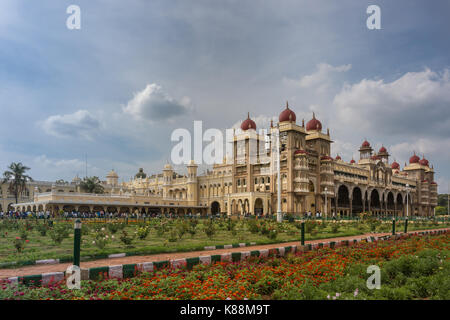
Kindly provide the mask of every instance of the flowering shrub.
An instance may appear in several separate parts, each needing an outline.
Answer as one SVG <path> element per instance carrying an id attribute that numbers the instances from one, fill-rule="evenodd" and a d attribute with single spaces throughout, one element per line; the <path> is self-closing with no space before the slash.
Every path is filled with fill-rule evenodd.
<path id="1" fill-rule="evenodd" d="M 94 240 L 92 243 L 101 250 L 105 248 L 108 243 L 109 243 L 110 239 L 109 235 L 107 233 L 105 228 L 100 228 L 102 229 L 97 230 L 94 235 Z"/>
<path id="2" fill-rule="evenodd" d="M 57 225 L 50 230 L 49 234 L 51 238 L 56 245 L 61 244 L 61 243 L 64 239 L 69 237 L 69 232 L 68 228 L 64 225 L 62 224 L 58 224 L 60 225 Z"/>
<path id="3" fill-rule="evenodd" d="M 109 222 L 111 223 L 107 223 L 107 227 L 111 234 L 114 234 L 120 230 L 122 230 L 124 229 L 126 225 L 124 223 L 116 222 Z"/>
<path id="4" fill-rule="evenodd" d="M 211 218 L 209 221 L 205 222 L 204 229 L 205 234 L 206 234 L 209 239 L 213 239 L 212 238 L 216 232 L 216 231 L 213 220 Z"/>
<path id="5" fill-rule="evenodd" d="M 142 226 L 137 229 L 137 235 L 140 240 L 144 240 L 148 235 L 150 232 L 150 226 Z"/>
<path id="6" fill-rule="evenodd" d="M 134 235 L 131 235 L 131 236 L 124 230 L 122 230 L 122 235 L 120 236 L 120 240 L 127 246 L 131 246 L 134 239 Z"/>
<path id="7" fill-rule="evenodd" d="M 23 250 L 25 246 L 26 245 L 24 244 L 29 242 L 29 240 L 24 239 L 20 237 L 16 237 L 14 240 L 14 246 L 19 254 L 20 253 L 23 251 Z"/>

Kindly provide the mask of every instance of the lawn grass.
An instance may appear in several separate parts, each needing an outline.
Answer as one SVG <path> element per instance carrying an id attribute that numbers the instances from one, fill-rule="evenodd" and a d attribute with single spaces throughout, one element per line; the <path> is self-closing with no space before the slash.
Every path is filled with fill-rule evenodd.
<path id="1" fill-rule="evenodd" d="M 203 222 L 198 223 L 196 235 L 192 236 L 187 233 L 182 238 L 172 242 L 170 232 L 159 235 L 154 227 L 155 221 L 146 223 L 151 229 L 146 239 L 142 240 L 135 238 L 130 246 L 124 245 L 120 240 L 121 230 L 114 234 L 115 239 L 111 241 L 102 250 L 92 243 L 95 239 L 95 233 L 92 229 L 94 225 L 105 226 L 105 222 L 87 223 L 89 232 L 82 236 L 81 259 L 85 261 L 102 257 L 107 258 L 108 254 L 121 253 L 127 253 L 127 255 L 135 255 L 193 251 L 204 250 L 204 246 L 216 246 L 243 243 L 269 244 L 301 240 L 300 229 L 296 227 L 294 222 L 283 222 L 280 226 L 275 222 L 267 222 L 278 227 L 279 232 L 275 239 L 270 239 L 263 234 L 250 232 L 248 221 L 241 221 L 237 223 L 235 235 L 226 229 L 226 220 L 215 222 L 216 232 L 212 238 L 208 238 L 203 230 Z M 15 262 L 17 266 L 27 264 L 31 261 L 47 259 L 58 259 L 70 261 L 73 255 L 73 232 L 59 244 L 54 244 L 48 233 L 43 237 L 36 229 L 36 224 L 41 224 L 45 222 L 31 220 L 30 224 L 34 226 L 32 230 L 27 232 L 29 241 L 22 252 L 18 253 L 14 246 L 14 239 L 20 236 L 20 230 L 0 229 L 0 267 L 11 267 L 11 262 Z M 311 240 L 359 235 L 370 232 L 369 224 L 354 222 L 341 223 L 338 232 L 332 232 L 331 227 L 332 222 L 328 222 L 325 228 L 315 228 L 313 232 L 306 233 L 305 240 Z M 415 224 L 411 222 L 408 225 L 408 230 L 428 229 L 437 228 L 437 225 Z M 385 222 L 378 226 L 376 232 L 391 232 L 392 222 Z M 133 234 L 137 231 L 138 227 L 145 224 L 129 223 L 125 228 L 126 233 Z M 73 221 L 55 221 L 55 225 L 64 224 L 71 228 Z M 396 232 L 403 232 L 403 222 L 396 225 Z M 171 220 L 167 222 L 175 227 L 177 221 Z M 24 221 L 20 220 L 18 224 L 25 225 Z M 440 224 L 439 227 L 444 227 L 449 225 Z"/>

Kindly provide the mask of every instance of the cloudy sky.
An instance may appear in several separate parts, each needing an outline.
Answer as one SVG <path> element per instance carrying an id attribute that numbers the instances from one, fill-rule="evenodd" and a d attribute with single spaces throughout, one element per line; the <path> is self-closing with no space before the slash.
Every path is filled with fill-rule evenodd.
<path id="1" fill-rule="evenodd" d="M 143 167 L 147 173 L 158 172 L 169 158 L 173 144 L 169 137 L 175 128 L 193 129 L 193 120 L 203 120 L 203 128 L 229 128 L 246 118 L 248 111 L 260 126 L 267 126 L 270 118 L 279 115 L 287 99 L 299 121 L 311 119 L 313 110 L 325 129 L 329 127 L 333 141 L 332 154 L 339 154 L 347 161 L 358 158 L 358 148 L 365 137 L 377 149 L 383 145 L 402 166 L 415 151 L 429 159 L 436 169 L 440 192 L 446 192 L 450 176 L 450 1 L 402 0 L 393 1 L 251 0 L 164 0 L 90 1 L 86 0 L 50 1 L 1 0 L 0 6 L 0 166 L 4 170 L 11 161 L 20 161 L 31 167 L 30 175 L 39 180 L 71 179 L 77 174 L 84 177 L 86 156 L 89 174 L 103 177 L 113 167 L 125 181 Z M 81 30 L 70 30 L 66 28 L 67 8 L 71 3 L 81 7 Z M 366 9 L 371 3 L 381 7 L 381 30 L 368 30 Z"/>

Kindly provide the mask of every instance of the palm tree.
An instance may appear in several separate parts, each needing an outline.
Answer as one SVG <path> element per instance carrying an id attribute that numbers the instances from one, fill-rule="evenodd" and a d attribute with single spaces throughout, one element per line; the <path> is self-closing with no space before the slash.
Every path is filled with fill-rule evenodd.
<path id="1" fill-rule="evenodd" d="M 94 177 L 85 177 L 82 182 L 81 180 L 80 187 L 84 192 L 100 194 L 104 192 L 104 189 L 99 178 L 96 176 L 92 176 Z"/>
<path id="2" fill-rule="evenodd" d="M 26 183 L 34 180 L 30 177 L 24 173 L 31 168 L 24 166 L 21 162 L 17 163 L 13 162 L 8 166 L 8 170 L 3 173 L 3 179 L 2 184 L 9 183 L 8 189 L 10 193 L 14 194 L 15 198 L 15 202 L 18 203 L 18 199 L 20 194 L 26 190 Z"/>

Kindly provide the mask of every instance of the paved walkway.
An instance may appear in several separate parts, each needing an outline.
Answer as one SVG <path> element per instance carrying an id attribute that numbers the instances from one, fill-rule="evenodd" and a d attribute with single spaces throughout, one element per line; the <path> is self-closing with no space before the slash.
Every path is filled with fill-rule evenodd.
<path id="1" fill-rule="evenodd" d="M 88 268 L 138 263 L 162 261 L 174 259 L 198 257 L 201 256 L 215 255 L 224 253 L 248 251 L 300 245 L 300 241 L 296 241 L 294 242 L 289 242 L 265 245 L 259 245 L 244 247 L 225 249 L 208 250 L 185 252 L 159 254 L 140 256 L 133 256 L 117 258 L 103 259 L 85 262 L 81 262 L 81 268 Z M 61 264 L 47 265 L 38 265 L 28 266 L 12 269 L 0 269 L 0 279 L 17 276 L 34 275 L 51 272 L 64 272 L 71 263 L 59 263 Z M 368 233 L 361 235 L 344 237 L 321 239 L 309 241 L 305 241 L 305 244 L 335 241 L 342 240 L 365 239 L 369 236 L 384 236 L 392 234 L 390 233 Z M 423 231 L 442 230 L 449 229 L 447 228 L 440 229 L 418 230 L 408 232 L 411 233 Z"/>

